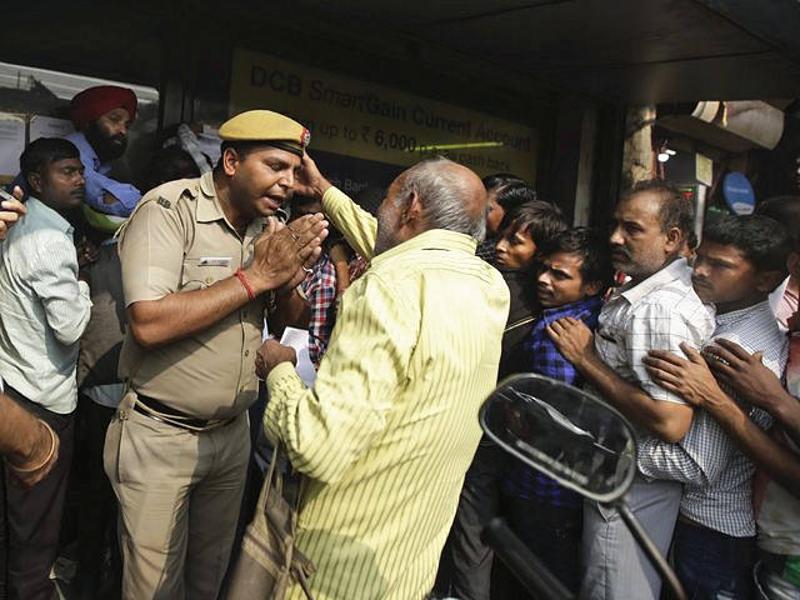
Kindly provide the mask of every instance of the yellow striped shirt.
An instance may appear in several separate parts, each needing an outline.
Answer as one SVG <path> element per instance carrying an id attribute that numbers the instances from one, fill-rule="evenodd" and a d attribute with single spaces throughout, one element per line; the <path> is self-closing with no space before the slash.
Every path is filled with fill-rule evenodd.
<path id="1" fill-rule="evenodd" d="M 276 366 L 267 379 L 270 399 L 263 422 L 269 439 L 284 442 L 294 468 L 308 476 L 301 500 L 297 545 L 318 566 L 310 584 L 318 600 L 397 599 L 422 599 L 433 584 L 439 556 L 454 516 L 463 480 L 481 435 L 477 417 L 478 407 L 495 386 L 503 331 L 509 307 L 509 292 L 499 273 L 475 255 L 476 241 L 464 234 L 432 229 L 373 258 L 369 270 L 345 292 L 327 354 L 322 361 L 315 386 L 307 390 L 288 362 Z M 323 198 L 324 211 L 357 251 L 371 258 L 376 229 L 376 220 L 334 187 Z M 289 597 L 304 598 L 296 586 Z"/>

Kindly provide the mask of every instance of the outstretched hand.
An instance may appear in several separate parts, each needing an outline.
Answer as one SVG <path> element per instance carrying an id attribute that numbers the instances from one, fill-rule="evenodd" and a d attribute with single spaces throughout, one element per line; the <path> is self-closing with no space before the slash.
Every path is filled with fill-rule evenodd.
<path id="1" fill-rule="evenodd" d="M 307 153 L 304 153 L 302 160 L 301 168 L 296 178 L 294 188 L 294 193 L 296 194 L 321 200 L 324 194 L 332 185 L 320 172 L 315 162 L 311 159 Z"/>

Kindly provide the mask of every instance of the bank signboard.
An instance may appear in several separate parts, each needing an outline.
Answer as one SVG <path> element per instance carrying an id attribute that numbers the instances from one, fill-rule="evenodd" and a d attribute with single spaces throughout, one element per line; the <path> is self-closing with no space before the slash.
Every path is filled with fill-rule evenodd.
<path id="1" fill-rule="evenodd" d="M 312 132 L 311 152 L 319 151 L 393 167 L 395 171 L 412 164 L 429 155 L 442 154 L 470 167 L 481 175 L 499 172 L 511 172 L 532 181 L 535 176 L 537 135 L 535 129 L 472 110 L 288 61 L 260 53 L 237 49 L 234 54 L 230 100 L 230 114 L 250 109 L 265 108 L 288 114 L 308 127 Z"/>

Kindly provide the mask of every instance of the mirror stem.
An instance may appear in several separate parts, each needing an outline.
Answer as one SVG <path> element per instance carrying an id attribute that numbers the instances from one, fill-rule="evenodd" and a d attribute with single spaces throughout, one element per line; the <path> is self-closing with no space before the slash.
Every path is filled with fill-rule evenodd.
<path id="1" fill-rule="evenodd" d="M 620 499 L 611 505 L 617 510 L 625 523 L 648 557 L 654 567 L 659 573 L 664 581 L 668 584 L 678 600 L 688 600 L 682 585 L 674 572 L 653 542 L 644 530 L 638 520 L 624 501 Z"/>
<path id="2" fill-rule="evenodd" d="M 495 553 L 507 566 L 514 575 L 535 598 L 542 600 L 575 600 L 575 596 L 557 579 L 538 557 L 533 554 L 530 550 L 511 530 L 502 518 L 494 517 L 485 527 L 482 534 L 482 539 L 493 549 Z"/>

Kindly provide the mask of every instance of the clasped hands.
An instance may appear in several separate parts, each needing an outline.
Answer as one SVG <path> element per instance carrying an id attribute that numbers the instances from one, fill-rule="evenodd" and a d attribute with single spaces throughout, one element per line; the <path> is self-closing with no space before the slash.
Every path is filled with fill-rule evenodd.
<path id="1" fill-rule="evenodd" d="M 276 219 L 270 219 L 264 231 L 254 243 L 253 259 L 244 271 L 256 294 L 271 290 L 292 289 L 302 282 L 306 275 L 306 270 L 317 261 L 321 252 L 321 244 L 328 234 L 328 223 L 320 212 L 300 218 L 288 225 L 284 225 Z"/>

